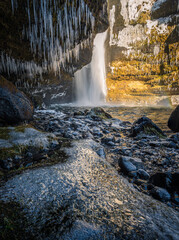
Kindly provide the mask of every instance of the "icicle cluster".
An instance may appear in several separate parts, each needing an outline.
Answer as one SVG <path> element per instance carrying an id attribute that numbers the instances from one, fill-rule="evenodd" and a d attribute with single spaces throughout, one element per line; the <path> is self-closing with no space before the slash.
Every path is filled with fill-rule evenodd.
<path id="1" fill-rule="evenodd" d="M 18 5 L 17 0 L 11 0 L 12 10 L 13 14 L 15 10 L 16 8 L 17 10 Z"/>
<path id="2" fill-rule="evenodd" d="M 92 33 L 94 29 L 95 20 L 86 3 L 82 0 L 68 0 L 64 1 L 64 5 L 60 4 L 60 1 L 56 0 L 27 0 L 27 5 L 26 10 L 28 18 L 28 24 L 23 27 L 22 37 L 29 40 L 31 48 L 31 52 L 37 56 L 43 62 L 41 68 L 32 62 L 27 67 L 27 63 L 23 63 L 15 60 L 3 54 L 1 56 L 2 65 L 1 70 L 6 68 L 9 73 L 18 71 L 22 72 L 28 69 L 29 75 L 49 70 L 55 72 L 56 74 L 60 74 L 60 69 L 64 69 L 67 71 L 73 72 L 73 68 L 72 61 L 79 61 L 79 54 L 80 50 L 87 47 L 91 43 L 92 37 Z M 17 0 L 11 0 L 13 14 L 18 5 Z M 79 41 L 82 39 L 87 39 L 83 41 Z"/>

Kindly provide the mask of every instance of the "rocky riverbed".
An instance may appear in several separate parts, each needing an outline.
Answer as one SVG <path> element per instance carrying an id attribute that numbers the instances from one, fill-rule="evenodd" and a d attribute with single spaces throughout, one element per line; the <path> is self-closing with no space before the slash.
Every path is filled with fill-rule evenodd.
<path id="1" fill-rule="evenodd" d="M 57 108 L 53 110 L 40 110 L 35 112 L 34 119 L 31 123 L 31 128 L 38 132 L 41 140 L 46 136 L 51 136 L 46 145 L 34 149 L 32 145 L 20 153 L 18 152 L 7 159 L 1 160 L 1 202 L 3 207 L 1 211 L 2 233 L 3 239 L 13 239 L 7 237 L 9 234 L 19 234 L 24 237 L 17 239 L 142 239 L 178 239 L 179 214 L 178 216 L 179 196 L 178 182 L 179 174 L 178 170 L 179 156 L 179 134 L 167 134 L 146 117 L 139 118 L 135 123 L 120 120 L 111 116 L 100 108 L 87 109 Z M 24 224 L 22 228 L 8 229 L 9 220 L 13 226 L 14 219 L 9 211 L 4 212 L 3 209 L 8 209 L 8 205 L 15 212 L 21 213 Z M 20 227 L 23 224 L 16 219 Z M 16 233 L 12 229 L 17 229 Z"/>

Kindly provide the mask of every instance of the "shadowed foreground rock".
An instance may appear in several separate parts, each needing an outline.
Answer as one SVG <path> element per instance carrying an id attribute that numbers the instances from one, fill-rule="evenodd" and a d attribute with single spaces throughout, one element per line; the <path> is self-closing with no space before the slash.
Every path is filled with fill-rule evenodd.
<path id="1" fill-rule="evenodd" d="M 32 103 L 23 92 L 19 91 L 13 84 L 1 76 L 0 77 L 0 121 L 1 121 L 5 123 L 16 123 L 21 122 L 25 120 L 29 120 L 32 118 L 33 112 L 33 105 Z"/>
<path id="2" fill-rule="evenodd" d="M 179 132 L 179 105 L 178 105 L 173 112 L 172 112 L 170 117 L 168 121 L 168 127 L 174 132 Z"/>
<path id="3" fill-rule="evenodd" d="M 134 122 L 132 127 L 130 131 L 130 135 L 131 137 L 135 137 L 139 135 L 139 134 L 156 135 L 160 137 L 160 136 L 164 136 L 164 134 L 162 130 L 148 118 L 144 116 L 144 117 L 139 118 L 138 120 Z"/>

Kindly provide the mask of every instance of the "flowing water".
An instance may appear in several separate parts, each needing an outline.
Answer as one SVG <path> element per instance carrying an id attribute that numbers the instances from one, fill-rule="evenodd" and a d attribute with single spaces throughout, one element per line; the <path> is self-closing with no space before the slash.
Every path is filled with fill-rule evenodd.
<path id="1" fill-rule="evenodd" d="M 107 91 L 106 84 L 105 58 L 105 46 L 104 46 L 107 34 L 107 30 L 106 32 L 97 34 L 94 40 L 94 45 L 91 63 L 86 66 L 85 66 L 80 70 L 75 73 L 75 80 L 74 78 L 75 84 L 74 88 L 75 96 L 75 100 L 78 106 L 90 106 L 104 104 Z"/>
<path id="2" fill-rule="evenodd" d="M 142 106 L 138 107 L 105 107 L 105 110 L 111 114 L 114 117 L 118 118 L 123 121 L 128 121 L 132 123 L 138 119 L 139 118 L 145 115 L 146 116 L 149 118 L 156 124 L 164 131 L 169 131 L 169 128 L 167 127 L 167 123 L 171 113 L 173 111 L 173 107 L 145 107 Z"/>

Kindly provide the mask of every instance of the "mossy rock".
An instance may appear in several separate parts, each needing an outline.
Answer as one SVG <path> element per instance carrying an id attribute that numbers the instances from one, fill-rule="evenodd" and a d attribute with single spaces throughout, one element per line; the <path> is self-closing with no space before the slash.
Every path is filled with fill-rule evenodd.
<path id="1" fill-rule="evenodd" d="M 141 134 L 152 135 L 158 136 L 158 137 L 162 138 L 166 137 L 162 130 L 154 123 L 148 118 L 144 116 L 144 117 L 139 118 L 138 120 L 134 122 L 132 127 L 130 131 L 130 135 L 131 137 L 135 137 Z"/>
<path id="2" fill-rule="evenodd" d="M 111 119 L 112 117 L 111 115 L 104 111 L 104 109 L 100 107 L 96 107 L 94 108 L 93 108 L 89 111 L 86 112 L 86 115 L 91 117 L 95 119 L 95 118 L 104 119 Z"/>

